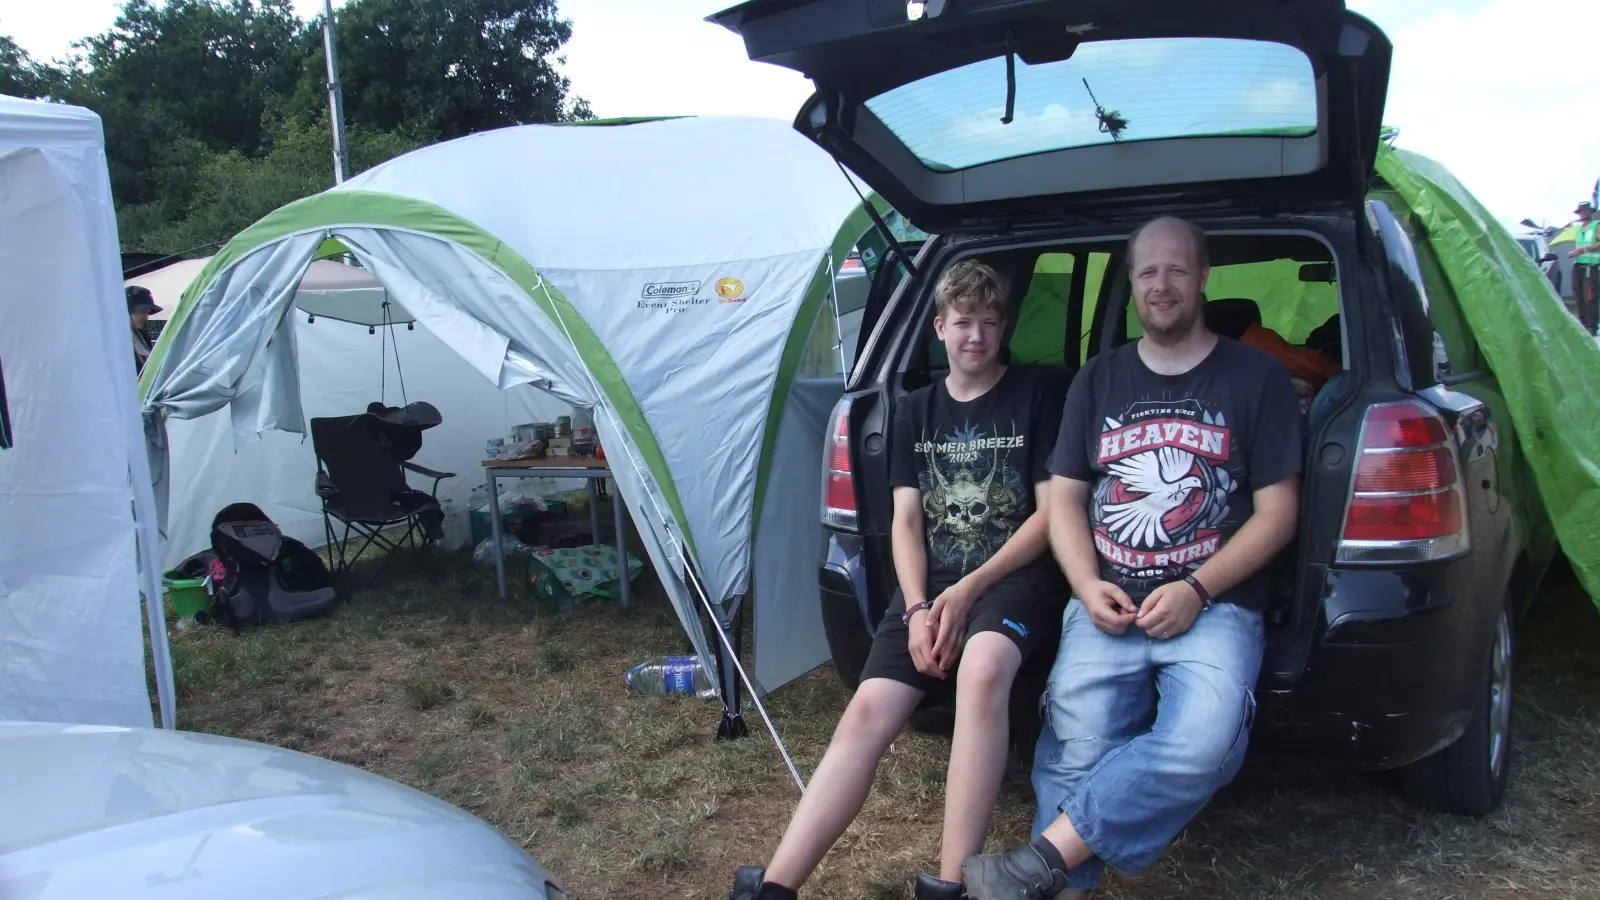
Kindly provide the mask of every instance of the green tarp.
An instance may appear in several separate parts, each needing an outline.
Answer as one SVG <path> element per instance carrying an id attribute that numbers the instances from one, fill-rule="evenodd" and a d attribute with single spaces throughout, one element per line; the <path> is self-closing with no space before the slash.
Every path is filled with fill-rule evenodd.
<path id="1" fill-rule="evenodd" d="M 1600 344 L 1573 318 L 1542 273 L 1504 228 L 1445 168 L 1429 158 L 1383 145 L 1377 159 L 1377 174 L 1395 191 L 1423 229 L 1483 355 L 1503 391 L 1518 441 L 1562 547 L 1589 594 L 1600 604 L 1600 420 L 1595 399 L 1600 385 Z"/>

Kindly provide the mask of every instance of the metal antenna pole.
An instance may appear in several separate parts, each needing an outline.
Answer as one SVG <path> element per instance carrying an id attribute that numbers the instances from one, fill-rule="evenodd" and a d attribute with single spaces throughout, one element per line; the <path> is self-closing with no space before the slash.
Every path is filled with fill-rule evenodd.
<path id="1" fill-rule="evenodd" d="M 328 93 L 333 142 L 334 167 L 336 184 L 343 184 L 348 168 L 348 157 L 345 136 L 341 83 L 339 77 L 336 50 L 335 23 L 332 0 L 324 0 L 325 17 L 324 24 L 325 53 L 328 73 Z"/>

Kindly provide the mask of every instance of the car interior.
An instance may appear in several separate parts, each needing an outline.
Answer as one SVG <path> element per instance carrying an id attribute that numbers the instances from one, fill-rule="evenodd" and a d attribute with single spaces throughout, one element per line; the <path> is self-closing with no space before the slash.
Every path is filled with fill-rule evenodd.
<path id="1" fill-rule="evenodd" d="M 1283 365 L 1294 383 L 1309 426 L 1329 403 L 1346 368 L 1336 264 L 1328 244 L 1308 234 L 1218 234 L 1211 238 L 1212 271 L 1207 285 L 1205 313 L 1208 326 L 1218 333 L 1263 350 Z M 1126 239 L 983 252 L 978 257 L 995 268 L 1006 285 L 1008 297 L 1007 341 L 1001 356 L 1008 364 L 1056 369 L 1067 382 L 1101 349 L 1136 341 L 1141 333 L 1125 265 Z M 933 329 L 932 301 L 928 301 L 921 339 L 909 346 L 899 365 L 898 397 L 940 378 L 950 370 L 944 347 Z M 1292 577 L 1297 550 L 1291 544 L 1274 567 L 1275 595 L 1286 603 L 1293 595 Z M 1269 613 L 1269 623 L 1282 624 L 1288 617 L 1283 606 Z"/>
<path id="2" fill-rule="evenodd" d="M 1212 271 L 1206 291 L 1206 321 L 1214 331 L 1266 351 L 1286 367 L 1302 396 L 1302 411 L 1309 412 L 1313 398 L 1345 368 L 1336 268 L 1330 248 L 1315 236 L 1287 234 L 1218 235 L 1211 239 Z M 1125 239 L 1001 250 L 978 255 L 1000 274 L 1008 293 L 1007 343 L 1001 357 L 1009 364 L 1057 368 L 1069 380 L 1096 352 L 1137 339 L 1141 333 L 1125 269 Z M 944 348 L 934 331 L 931 302 L 925 315 L 922 338 L 911 346 L 900 364 L 902 392 L 914 390 L 949 372 Z"/>

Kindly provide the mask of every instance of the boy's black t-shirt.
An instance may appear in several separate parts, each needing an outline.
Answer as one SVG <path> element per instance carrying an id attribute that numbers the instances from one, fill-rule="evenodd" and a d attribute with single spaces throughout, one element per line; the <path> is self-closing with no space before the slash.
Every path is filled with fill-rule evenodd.
<path id="1" fill-rule="evenodd" d="M 1159 586 L 1197 569 L 1231 537 L 1253 513 L 1253 491 L 1302 472 L 1302 422 L 1298 400 L 1287 373 L 1272 357 L 1222 336 L 1214 350 L 1191 371 L 1174 377 L 1157 374 L 1144 365 L 1135 342 L 1091 359 L 1073 382 L 1064 408 L 1059 439 L 1048 463 L 1052 474 L 1093 483 L 1089 517 L 1103 580 L 1117 584 L 1138 602 Z M 1264 610 L 1269 598 L 1268 572 L 1262 570 L 1223 596 L 1213 598 L 1256 610 Z"/>
<path id="2" fill-rule="evenodd" d="M 988 392 L 966 403 L 951 398 L 942 379 L 907 395 L 896 408 L 890 459 L 891 485 L 917 487 L 922 493 L 929 582 L 948 586 L 989 560 L 1035 511 L 1034 485 L 1049 478 L 1045 465 L 1059 429 L 1066 375 L 1012 366 Z M 1064 581 L 1052 554 L 1048 550 L 1013 574 L 1044 584 Z"/>

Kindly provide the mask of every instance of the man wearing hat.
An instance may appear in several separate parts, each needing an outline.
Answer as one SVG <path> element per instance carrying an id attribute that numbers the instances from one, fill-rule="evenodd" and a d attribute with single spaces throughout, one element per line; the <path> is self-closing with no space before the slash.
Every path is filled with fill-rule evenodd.
<path id="1" fill-rule="evenodd" d="M 134 353 L 136 362 L 136 373 L 142 374 L 142 369 L 152 350 L 153 344 L 147 333 L 147 325 L 150 314 L 162 312 L 162 308 L 156 304 L 150 291 L 142 286 L 128 286 L 125 291 L 132 332 Z"/>
<path id="2" fill-rule="evenodd" d="M 1590 202 L 1586 201 L 1579 204 L 1574 213 L 1579 217 L 1575 249 L 1569 252 L 1569 256 L 1574 258 L 1573 277 L 1574 296 L 1580 321 L 1589 334 L 1594 334 L 1600 321 L 1600 298 L 1596 298 L 1600 287 L 1595 281 L 1600 275 L 1600 223 L 1595 220 L 1595 208 Z"/>

